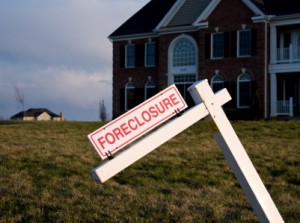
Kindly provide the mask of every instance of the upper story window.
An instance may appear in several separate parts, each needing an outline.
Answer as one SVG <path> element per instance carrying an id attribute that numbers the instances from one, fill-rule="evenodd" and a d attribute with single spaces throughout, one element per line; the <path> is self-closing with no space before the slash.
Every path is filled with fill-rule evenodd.
<path id="1" fill-rule="evenodd" d="M 251 41 L 251 30 L 247 29 L 248 30 L 241 30 L 237 32 L 238 46 L 238 51 L 237 49 L 238 56 L 250 56 L 251 54 Z"/>
<path id="2" fill-rule="evenodd" d="M 173 58 L 173 67 L 193 66 L 196 64 L 196 51 L 195 47 L 191 41 L 189 39 L 185 38 L 180 38 L 182 39 L 179 39 L 174 47 L 172 56 Z"/>
<path id="3" fill-rule="evenodd" d="M 211 86 L 214 93 L 215 91 L 215 93 L 220 90 L 224 88 L 224 77 L 222 75 L 216 74 L 218 75 L 213 76 L 211 80 Z"/>
<path id="4" fill-rule="evenodd" d="M 127 46 L 126 44 L 125 51 L 125 62 L 126 68 L 134 68 L 136 64 L 135 63 L 135 59 L 136 55 L 135 54 L 136 50 L 135 49 L 135 45 L 133 44 L 128 44 Z"/>
<path id="5" fill-rule="evenodd" d="M 145 66 L 148 67 L 155 66 L 156 64 L 156 44 L 153 42 L 149 42 L 151 43 L 146 43 L 145 46 Z"/>
<path id="6" fill-rule="evenodd" d="M 211 58 L 214 59 L 220 59 L 224 58 L 224 33 L 220 33 L 218 32 L 216 33 L 212 33 L 211 38 L 211 51 L 212 53 Z"/>
<path id="7" fill-rule="evenodd" d="M 251 87 L 251 78 L 249 74 L 245 73 L 243 73 L 238 77 L 237 84 L 237 107 L 240 108 L 249 108 L 251 105 L 251 94 L 252 96 Z"/>

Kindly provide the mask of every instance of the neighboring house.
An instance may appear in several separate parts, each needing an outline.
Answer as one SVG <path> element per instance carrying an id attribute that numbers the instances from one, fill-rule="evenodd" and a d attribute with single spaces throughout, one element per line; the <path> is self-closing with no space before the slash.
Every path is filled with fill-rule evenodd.
<path id="1" fill-rule="evenodd" d="M 193 101 L 187 89 L 193 82 L 204 79 L 208 79 L 214 92 L 226 87 L 233 99 L 223 107 L 230 118 L 244 118 L 273 117 L 281 115 L 300 115 L 300 7 L 293 0 L 162 0 L 152 0 L 142 8 L 109 36 L 113 44 L 113 118 L 118 116 L 170 85 L 175 83 L 188 105 L 193 106 Z"/>
<path id="2" fill-rule="evenodd" d="M 58 115 L 49 110 L 45 108 L 31 108 L 24 112 L 22 111 L 16 114 L 9 119 L 14 120 L 18 120 L 31 121 L 35 120 L 36 121 L 64 121 L 64 117 L 62 113 L 59 114 L 61 115 Z"/>

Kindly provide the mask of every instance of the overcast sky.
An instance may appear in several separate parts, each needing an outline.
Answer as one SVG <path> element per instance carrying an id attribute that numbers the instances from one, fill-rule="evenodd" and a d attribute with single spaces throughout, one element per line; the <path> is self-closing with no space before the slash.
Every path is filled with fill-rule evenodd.
<path id="1" fill-rule="evenodd" d="M 124 22 L 150 0 L 0 0 L 0 118 L 7 119 L 23 109 L 15 98 L 15 86 L 25 95 L 25 109 L 46 107 L 55 113 L 63 112 L 67 120 L 88 121 L 95 121 L 99 119 L 99 102 L 103 99 L 108 112 L 111 114 L 112 100 L 112 44 L 107 37 Z"/>

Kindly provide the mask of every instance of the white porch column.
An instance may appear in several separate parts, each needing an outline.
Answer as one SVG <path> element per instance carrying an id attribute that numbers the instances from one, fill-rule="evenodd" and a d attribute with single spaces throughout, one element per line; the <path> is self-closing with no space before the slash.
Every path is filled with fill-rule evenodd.
<path id="1" fill-rule="evenodd" d="M 277 116 L 277 77 L 276 73 L 271 73 L 270 78 L 270 100 L 271 112 L 270 116 L 273 117 Z"/>
<path id="2" fill-rule="evenodd" d="M 272 24 L 270 24 L 270 52 L 271 50 L 270 55 L 270 64 L 275 64 L 277 60 L 277 43 L 276 45 L 277 39 L 277 33 L 276 26 Z"/>

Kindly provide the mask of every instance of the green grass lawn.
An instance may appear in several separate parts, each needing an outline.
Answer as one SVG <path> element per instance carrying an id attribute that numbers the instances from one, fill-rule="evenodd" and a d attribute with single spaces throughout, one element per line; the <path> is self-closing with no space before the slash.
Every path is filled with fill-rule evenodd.
<path id="1" fill-rule="evenodd" d="M 200 121 L 103 184 L 96 184 L 89 172 L 103 162 L 87 138 L 88 134 L 100 127 L 101 123 L 67 122 L 25 122 L 0 122 L 0 222 L 139 222 L 259 222 L 212 135 L 218 130 L 211 121 Z M 269 120 L 271 121 L 232 121 L 233 126 L 283 218 L 287 222 L 299 222 L 300 216 L 300 121 Z"/>

